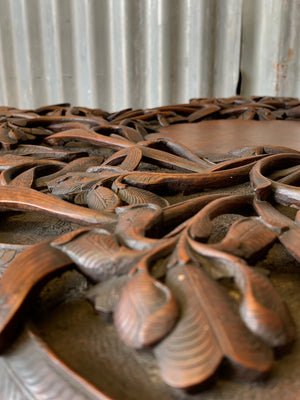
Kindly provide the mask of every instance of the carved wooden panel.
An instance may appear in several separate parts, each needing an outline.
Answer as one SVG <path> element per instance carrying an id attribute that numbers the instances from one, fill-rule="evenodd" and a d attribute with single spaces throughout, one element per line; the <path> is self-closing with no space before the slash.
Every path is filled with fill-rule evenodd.
<path id="1" fill-rule="evenodd" d="M 194 99 L 188 104 L 161 107 L 151 110 L 125 110 L 111 114 L 101 110 L 76 107 L 65 104 L 42 107 L 36 110 L 18 110 L 7 107 L 0 108 L 0 204 L 4 231 L 7 222 L 7 239 L 0 243 L 0 271 L 5 270 L 0 281 L 0 348 L 2 353 L 0 387 L 6 399 L 37 398 L 42 394 L 43 398 L 120 398 L 121 394 L 112 388 L 102 390 L 99 382 L 63 362 L 42 341 L 38 327 L 44 317 L 36 305 L 48 303 L 40 289 L 54 277 L 75 269 L 85 278 L 85 286 L 77 289 L 72 296 L 91 303 L 95 311 L 93 318 L 112 329 L 123 347 L 135 349 L 136 359 L 151 356 L 163 389 L 153 386 L 152 399 L 169 390 L 170 399 L 180 397 L 225 369 L 234 377 L 250 381 L 260 379 L 272 370 L 276 353 L 285 350 L 296 340 L 296 327 L 287 306 L 270 281 L 267 270 L 261 267 L 273 246 L 281 246 L 296 266 L 300 261 L 300 152 L 291 148 L 272 145 L 242 148 L 219 156 L 197 155 L 185 146 L 158 133 L 161 126 L 215 119 L 300 120 L 299 100 L 289 98 L 235 97 L 228 99 Z M 37 240 L 11 240 L 14 222 L 26 225 L 24 233 L 33 219 L 27 215 L 45 217 L 46 224 Z M 38 367 L 40 353 L 47 363 Z M 52 228 L 52 221 L 61 221 L 61 227 Z M 22 322 L 31 320 L 36 321 L 23 328 Z M 93 343 L 86 337 L 85 342 L 93 349 Z M 62 379 L 58 377 L 60 368 L 64 371 Z M 24 350 L 26 354 L 26 362 L 21 360 Z M 21 328 L 23 332 L 14 344 Z"/>

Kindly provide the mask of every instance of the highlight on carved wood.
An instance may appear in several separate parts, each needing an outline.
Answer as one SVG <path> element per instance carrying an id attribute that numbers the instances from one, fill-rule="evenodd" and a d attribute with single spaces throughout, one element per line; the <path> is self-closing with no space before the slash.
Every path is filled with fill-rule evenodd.
<path id="1" fill-rule="evenodd" d="M 270 145 L 244 148 L 219 156 L 217 161 L 205 156 L 199 157 L 186 147 L 158 133 L 160 127 L 186 122 L 193 123 L 203 120 L 231 118 L 264 120 L 287 119 L 300 120 L 300 101 L 290 98 L 252 97 L 236 97 L 225 99 L 193 99 L 187 104 L 159 107 L 149 110 L 123 110 L 115 113 L 64 104 L 42 107 L 35 110 L 19 110 L 7 107 L 0 107 L 0 204 L 2 213 L 9 211 L 27 211 L 50 216 L 76 224 L 77 228 L 34 245 L 0 243 L 0 269 L 3 273 L 0 283 L 0 351 L 5 351 L 15 339 L 24 320 L 30 317 L 30 302 L 40 283 L 67 269 L 77 269 L 94 284 L 85 296 L 99 314 L 96 318 L 111 314 L 114 326 L 125 346 L 153 351 L 164 383 L 177 388 L 187 389 L 200 384 L 215 374 L 225 359 L 234 374 L 249 380 L 258 379 L 271 370 L 274 360 L 274 349 L 285 348 L 296 339 L 295 325 L 288 309 L 264 273 L 256 266 L 256 262 L 264 257 L 274 243 L 279 242 L 296 261 L 300 262 L 300 152 L 290 148 Z M 226 216 L 226 233 L 220 237 L 215 231 L 216 221 Z"/>

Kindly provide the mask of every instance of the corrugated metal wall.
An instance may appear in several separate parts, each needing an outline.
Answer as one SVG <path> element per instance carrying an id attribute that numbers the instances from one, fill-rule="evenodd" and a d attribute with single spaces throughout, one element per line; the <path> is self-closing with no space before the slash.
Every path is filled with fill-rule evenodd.
<path id="1" fill-rule="evenodd" d="M 243 93 L 255 93 L 259 94 L 264 93 L 279 96 L 284 95 L 289 96 L 300 97 L 300 0 L 244 0 L 243 15 L 243 24 L 241 62 L 241 69 L 243 74 L 242 89 Z"/>
<path id="2" fill-rule="evenodd" d="M 152 107 L 169 103 L 186 102 L 192 97 L 229 96 L 236 93 L 240 68 L 242 73 L 241 93 L 246 94 L 283 95 L 300 97 L 300 33 L 299 29 L 300 11 L 300 0 L 85 0 L 0 0 L 0 103 L 25 108 L 31 108 L 46 104 L 68 101 L 75 105 L 98 107 L 111 111 L 129 107 Z"/>

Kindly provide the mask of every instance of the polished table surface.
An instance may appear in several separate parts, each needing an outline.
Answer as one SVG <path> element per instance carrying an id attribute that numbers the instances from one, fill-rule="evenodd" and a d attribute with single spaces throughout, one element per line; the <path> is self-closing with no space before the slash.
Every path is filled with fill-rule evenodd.
<path id="1" fill-rule="evenodd" d="M 171 125 L 160 130 L 160 134 L 173 139 L 187 146 L 196 153 L 206 152 L 211 153 L 220 153 L 227 152 L 236 148 L 247 146 L 272 145 L 291 147 L 300 151 L 300 122 L 296 121 L 246 121 L 234 119 L 236 120 L 222 120 L 204 121 L 193 124 L 183 124 Z"/>

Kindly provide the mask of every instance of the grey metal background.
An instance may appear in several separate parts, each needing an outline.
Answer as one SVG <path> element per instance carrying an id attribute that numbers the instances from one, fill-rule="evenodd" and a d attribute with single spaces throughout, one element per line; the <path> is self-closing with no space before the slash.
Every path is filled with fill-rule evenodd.
<path id="1" fill-rule="evenodd" d="M 0 104 L 11 105 L 23 108 L 32 108 L 42 105 L 68 101 L 75 105 L 99 107 L 112 111 L 128 107 L 153 107 L 159 105 L 188 101 L 191 97 L 230 96 L 236 93 L 240 69 L 242 74 L 241 94 L 300 96 L 300 0 L 0 0 Z"/>

